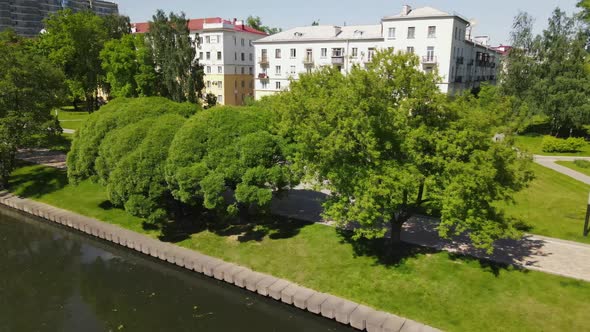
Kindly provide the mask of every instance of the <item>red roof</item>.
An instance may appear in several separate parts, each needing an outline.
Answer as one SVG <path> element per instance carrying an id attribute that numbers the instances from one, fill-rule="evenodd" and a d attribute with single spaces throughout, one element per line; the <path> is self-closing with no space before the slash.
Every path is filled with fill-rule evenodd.
<path id="1" fill-rule="evenodd" d="M 213 17 L 215 18 L 210 18 L 190 19 L 188 22 L 188 26 L 190 31 L 195 31 L 202 30 L 205 23 L 206 24 L 223 23 L 232 25 L 235 31 L 240 31 L 248 33 L 257 34 L 266 36 L 267 33 L 257 30 L 249 26 L 241 24 L 235 24 L 228 20 L 225 20 L 219 17 Z M 135 28 L 135 33 L 145 33 L 149 31 L 149 23 L 141 22 L 143 23 L 133 23 L 131 27 Z"/>

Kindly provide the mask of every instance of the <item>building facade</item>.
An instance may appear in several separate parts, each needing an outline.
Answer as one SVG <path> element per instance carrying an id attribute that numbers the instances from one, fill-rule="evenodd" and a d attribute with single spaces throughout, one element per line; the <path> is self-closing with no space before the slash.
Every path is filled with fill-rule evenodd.
<path id="1" fill-rule="evenodd" d="M 63 9 L 70 9 L 74 11 L 90 10 L 100 15 L 118 14 L 118 5 L 115 3 L 97 0 L 2 0 L 0 3 L 0 31 L 9 28 L 14 29 L 17 34 L 28 37 L 33 37 L 39 34 L 44 27 L 43 20 L 53 13 Z"/>
<path id="2" fill-rule="evenodd" d="M 298 79 L 298 74 L 309 72 L 319 66 L 333 66 L 345 73 L 349 72 L 355 65 L 363 67 L 370 61 L 378 49 L 392 48 L 397 51 L 414 53 L 419 56 L 421 68 L 425 71 L 437 71 L 442 80 L 439 86 L 442 92 L 453 94 L 478 86 L 483 82 L 495 83 L 497 67 L 500 61 L 498 52 L 482 43 L 471 39 L 469 22 L 458 15 L 446 13 L 430 7 L 414 9 L 405 5 L 400 14 L 383 18 L 379 25 L 347 26 L 311 26 L 295 28 L 255 41 L 257 63 L 255 72 L 256 76 L 255 92 L 256 100 L 288 88 L 290 81 Z"/>
<path id="3" fill-rule="evenodd" d="M 197 55 L 199 62 L 204 68 L 205 93 L 213 93 L 217 98 L 218 105 L 243 105 L 246 98 L 254 98 L 254 74 L 255 70 L 254 41 L 264 38 L 267 34 L 252 28 L 237 20 L 230 21 L 218 18 L 193 19 L 189 20 L 188 25 L 193 39 L 199 38 L 197 45 Z M 147 32 L 149 28 L 149 23 L 137 23 L 132 25 L 133 31 L 137 33 Z"/>

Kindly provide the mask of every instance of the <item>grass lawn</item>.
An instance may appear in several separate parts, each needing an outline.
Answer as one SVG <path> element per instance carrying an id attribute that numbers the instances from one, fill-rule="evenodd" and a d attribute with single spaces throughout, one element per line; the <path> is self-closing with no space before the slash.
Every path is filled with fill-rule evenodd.
<path id="1" fill-rule="evenodd" d="M 57 111 L 60 122 L 62 128 L 67 129 L 78 130 L 82 125 L 89 115 L 89 112 L 83 112 L 67 111 L 62 109 Z"/>
<path id="2" fill-rule="evenodd" d="M 262 225 L 225 225 L 220 222 L 197 227 L 182 234 L 182 229 L 170 230 L 178 239 L 177 244 L 290 280 L 311 288 L 340 296 L 450 331 L 590 331 L 587 320 L 590 309 L 590 283 L 532 271 L 521 271 L 447 253 L 411 247 L 403 257 L 393 262 L 384 258 L 378 242 L 353 242 L 334 228 L 271 217 Z M 85 182 L 78 186 L 68 185 L 63 171 L 40 166 L 24 166 L 14 172 L 11 183 L 12 191 L 27 197 L 104 220 L 137 231 L 157 236 L 155 231 L 144 231 L 140 220 L 110 206 L 103 189 L 97 185 Z M 192 225 L 204 225 L 195 221 Z"/>
<path id="3" fill-rule="evenodd" d="M 583 174 L 590 176 L 590 168 L 587 168 L 581 167 L 577 165 L 572 161 L 557 161 L 556 163 L 563 166 L 567 167 Z"/>
<path id="4" fill-rule="evenodd" d="M 590 186 L 547 168 L 534 163 L 533 167 L 536 177 L 528 188 L 519 193 L 515 197 L 516 205 L 505 206 L 508 215 L 522 219 L 531 229 L 527 232 L 558 238 L 586 243 L 590 243 L 590 238 L 581 236 L 586 212 L 587 202 Z"/>
<path id="5" fill-rule="evenodd" d="M 515 136 L 515 145 L 522 150 L 526 151 L 532 154 L 539 155 L 544 155 L 567 156 L 590 156 L 590 144 L 586 144 L 582 151 L 574 153 L 551 153 L 543 152 L 541 142 L 542 144 L 543 135 L 537 134 L 526 134 L 526 135 Z"/>

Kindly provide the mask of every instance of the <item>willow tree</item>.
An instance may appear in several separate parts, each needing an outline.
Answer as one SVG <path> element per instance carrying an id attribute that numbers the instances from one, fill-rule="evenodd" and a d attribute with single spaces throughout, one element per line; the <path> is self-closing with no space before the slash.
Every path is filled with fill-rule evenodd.
<path id="1" fill-rule="evenodd" d="M 496 107 L 498 94 L 485 92 L 479 101 L 466 96 L 451 104 L 438 90 L 436 77 L 419 69 L 419 58 L 410 54 L 396 54 L 387 50 L 377 53 L 366 70 L 355 66 L 347 76 L 329 67 L 301 77 L 290 86 L 290 91 L 278 96 L 271 104 L 279 110 L 281 135 L 291 138 L 300 147 L 298 161 L 308 173 L 310 179 L 331 191 L 325 206 L 325 216 L 344 226 L 354 221 L 356 237 L 374 238 L 385 237 L 390 229 L 392 244 L 399 243 L 402 226 L 413 216 L 429 208 L 439 210 L 443 218 L 438 231 L 444 236 L 467 232 L 476 246 L 490 250 L 495 239 L 515 235 L 516 231 L 495 207 L 494 202 L 510 199 L 512 194 L 525 186 L 530 177 L 527 167 L 528 159 L 519 156 L 510 145 L 510 141 L 495 143 L 491 138 L 503 120 L 497 115 L 504 107 Z"/>

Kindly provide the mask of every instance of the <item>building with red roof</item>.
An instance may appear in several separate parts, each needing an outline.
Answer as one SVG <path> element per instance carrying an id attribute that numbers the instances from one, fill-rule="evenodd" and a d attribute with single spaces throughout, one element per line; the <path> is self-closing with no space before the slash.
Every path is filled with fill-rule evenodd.
<path id="1" fill-rule="evenodd" d="M 229 105 L 242 105 L 246 99 L 254 97 L 254 67 L 255 63 L 253 42 L 268 35 L 264 32 L 257 30 L 236 19 L 228 20 L 217 17 L 188 20 L 188 27 L 193 38 L 198 38 L 197 54 L 200 64 L 204 65 L 205 75 L 205 93 L 213 93 L 217 98 L 218 104 Z M 149 23 L 132 23 L 132 32 L 137 33 L 145 33 L 149 31 Z"/>

